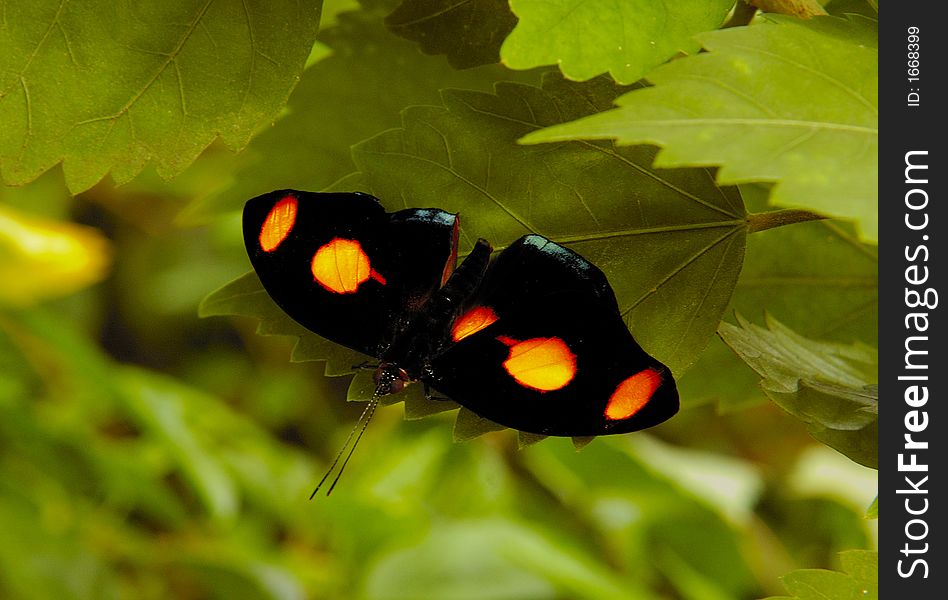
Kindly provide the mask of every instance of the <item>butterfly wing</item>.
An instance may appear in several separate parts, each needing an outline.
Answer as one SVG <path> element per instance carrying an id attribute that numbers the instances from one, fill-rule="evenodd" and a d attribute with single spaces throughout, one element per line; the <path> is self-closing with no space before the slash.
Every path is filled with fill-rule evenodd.
<path id="1" fill-rule="evenodd" d="M 246 203 L 243 215 L 244 242 L 252 265 L 269 295 L 292 318 L 308 329 L 328 339 L 369 355 L 379 357 L 401 329 L 445 281 L 454 269 L 458 235 L 456 215 L 436 209 L 409 209 L 387 214 L 376 197 L 361 193 L 319 193 L 279 190 L 254 198 Z"/>
<path id="2" fill-rule="evenodd" d="M 544 435 L 583 436 L 623 433 L 657 425 L 678 411 L 678 393 L 669 369 L 645 352 L 633 338 L 622 319 L 613 292 L 602 272 L 579 255 L 536 234 L 520 239 L 493 260 L 478 290 L 454 321 L 446 348 L 431 359 L 427 382 L 442 393 L 481 416 L 511 428 Z"/>

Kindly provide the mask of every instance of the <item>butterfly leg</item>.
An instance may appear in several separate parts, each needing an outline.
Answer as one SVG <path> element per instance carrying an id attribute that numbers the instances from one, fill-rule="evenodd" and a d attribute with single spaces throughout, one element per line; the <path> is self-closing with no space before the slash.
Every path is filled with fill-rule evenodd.
<path id="1" fill-rule="evenodd" d="M 373 363 L 370 361 L 363 361 L 363 362 L 352 366 L 351 368 L 354 370 L 373 370 L 373 371 L 378 369 L 379 365 L 378 363 Z"/>

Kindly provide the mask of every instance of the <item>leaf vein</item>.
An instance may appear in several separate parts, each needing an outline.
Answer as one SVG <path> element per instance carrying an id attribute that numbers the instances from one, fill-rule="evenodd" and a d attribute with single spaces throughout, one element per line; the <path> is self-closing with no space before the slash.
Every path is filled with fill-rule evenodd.
<path id="1" fill-rule="evenodd" d="M 725 227 L 732 228 L 738 228 L 746 225 L 745 219 L 724 221 L 660 226 L 624 230 L 591 234 L 583 234 L 572 236 L 556 236 L 556 242 L 563 244 L 576 243 L 642 235 L 683 231 L 692 231 Z"/>
<path id="2" fill-rule="evenodd" d="M 635 163 L 616 151 L 614 147 L 608 148 L 593 143 L 587 140 L 575 140 L 579 143 L 590 148 L 594 149 L 620 161 L 644 175 L 654 180 L 670 190 L 687 199 L 730 217 L 739 218 L 740 215 L 732 213 L 723 208 L 705 200 L 674 185 L 666 179 L 660 177 L 658 174 Z"/>
<path id="3" fill-rule="evenodd" d="M 413 160 L 417 160 L 436 167 L 449 173 L 488 199 L 502 210 L 528 231 L 535 234 L 537 232 L 515 213 L 508 208 L 489 192 L 455 170 L 434 160 L 404 152 L 385 152 L 374 150 L 369 150 L 366 152 L 381 156 L 392 156 L 406 158 Z"/>
<path id="4" fill-rule="evenodd" d="M 684 333 L 678 336 L 677 340 L 670 350 L 670 353 L 677 355 L 678 349 L 686 338 L 692 329 L 693 324 L 698 315 L 702 312 L 702 307 L 706 302 L 711 291 L 718 279 L 718 275 L 721 271 L 728 256 L 729 250 L 733 244 L 735 238 L 732 234 L 728 234 L 729 240 L 727 246 L 722 253 L 721 257 L 715 269 L 714 275 L 709 280 L 709 284 L 706 288 L 698 304 L 697 308 L 691 311 L 687 326 L 684 329 Z"/>
<path id="5" fill-rule="evenodd" d="M 640 304 L 679 273 L 691 264 L 727 238 L 735 233 L 739 229 L 735 227 L 688 257 L 679 265 L 665 275 L 652 289 L 647 291 L 622 312 L 622 316 L 625 317 Z"/>
<path id="6" fill-rule="evenodd" d="M 123 107 L 113 114 L 80 121 L 77 126 L 103 121 L 115 121 L 128 112 L 134 105 L 155 83 L 165 71 L 176 59 L 209 9 L 214 0 L 208 0 L 188 26 L 177 46 L 168 54 L 167 58 L 159 67 L 152 77 L 145 83 L 143 87 L 130 98 Z"/>
<path id="7" fill-rule="evenodd" d="M 452 5 L 447 6 L 430 14 L 424 15 L 416 19 L 400 23 L 391 24 L 392 29 L 406 28 L 421 24 L 427 21 L 435 19 L 461 7 L 471 2 L 471 0 L 461 0 Z"/>

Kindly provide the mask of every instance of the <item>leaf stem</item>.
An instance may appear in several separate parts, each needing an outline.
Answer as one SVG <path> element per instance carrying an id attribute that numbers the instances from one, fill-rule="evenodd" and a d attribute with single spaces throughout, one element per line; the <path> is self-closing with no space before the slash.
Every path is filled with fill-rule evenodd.
<path id="1" fill-rule="evenodd" d="M 773 211 L 758 213 L 751 213 L 747 214 L 748 233 L 753 233 L 787 225 L 809 221 L 827 219 L 828 217 L 808 210 L 800 209 L 786 209 L 784 210 Z"/>

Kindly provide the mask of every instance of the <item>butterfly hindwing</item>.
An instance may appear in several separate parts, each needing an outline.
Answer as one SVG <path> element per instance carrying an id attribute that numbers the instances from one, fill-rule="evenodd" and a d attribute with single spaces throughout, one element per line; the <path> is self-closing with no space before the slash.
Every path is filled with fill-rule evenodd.
<path id="1" fill-rule="evenodd" d="M 447 348 L 430 359 L 429 385 L 481 416 L 511 428 L 533 433 L 563 436 L 586 436 L 628 432 L 656 425 L 678 412 L 678 398 L 674 380 L 666 367 L 643 350 L 632 337 L 620 315 L 615 297 L 603 273 L 576 253 L 536 235 L 523 237 L 494 258 L 476 294 L 468 301 L 450 330 Z"/>
<path id="2" fill-rule="evenodd" d="M 360 193 L 320 193 L 280 190 L 251 199 L 244 207 L 243 224 L 245 244 L 253 266 L 269 295 L 288 315 L 308 329 L 333 341 L 372 356 L 379 357 L 405 325 L 443 284 L 454 269 L 457 244 L 457 216 L 437 209 L 408 209 L 388 214 L 374 196 Z"/>

